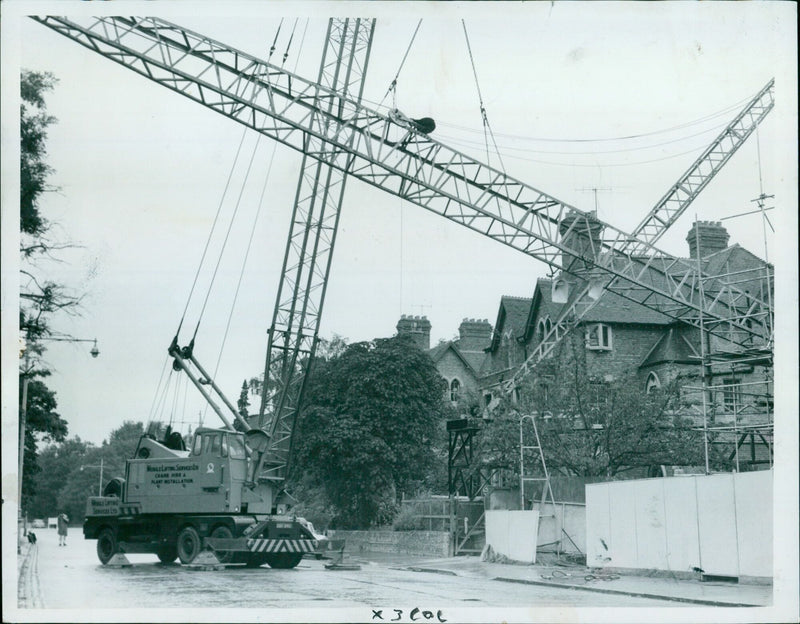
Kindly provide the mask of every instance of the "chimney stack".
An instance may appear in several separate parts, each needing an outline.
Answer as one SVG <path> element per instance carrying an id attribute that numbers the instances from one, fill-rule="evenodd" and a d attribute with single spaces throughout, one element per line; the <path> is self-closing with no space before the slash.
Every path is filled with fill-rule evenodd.
<path id="1" fill-rule="evenodd" d="M 430 349 L 430 340 L 431 324 L 426 316 L 422 316 L 402 315 L 396 326 L 398 336 L 405 335 L 410 336 L 419 348 L 426 351 Z"/>
<path id="2" fill-rule="evenodd" d="M 459 349 L 463 351 L 480 351 L 489 346 L 492 334 L 492 327 L 487 319 L 472 319 L 464 318 L 459 327 Z"/>
<path id="3" fill-rule="evenodd" d="M 563 217 L 559 225 L 559 231 L 564 245 L 574 252 L 570 253 L 562 252 L 561 268 L 568 272 L 591 268 L 599 251 L 603 224 L 597 220 L 595 212 L 582 213 L 572 210 Z"/>
<path id="4" fill-rule="evenodd" d="M 694 223 L 686 238 L 689 245 L 689 251 L 691 259 L 703 258 L 709 255 L 723 250 L 727 248 L 729 239 L 729 235 L 727 231 L 720 222 L 704 221 L 699 221 Z"/>

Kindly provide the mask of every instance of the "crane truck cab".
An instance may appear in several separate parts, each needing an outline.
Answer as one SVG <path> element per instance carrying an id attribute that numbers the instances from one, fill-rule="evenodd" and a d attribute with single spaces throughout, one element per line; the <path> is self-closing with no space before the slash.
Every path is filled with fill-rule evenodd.
<path id="1" fill-rule="evenodd" d="M 191 563 L 204 548 L 213 549 L 222 563 L 244 563 L 255 567 L 267 563 L 272 567 L 295 567 L 305 552 L 313 552 L 318 544 L 315 537 L 303 524 L 290 517 L 275 515 L 276 489 L 273 484 L 252 479 L 261 456 L 257 449 L 260 436 L 228 429 L 198 428 L 188 447 L 168 427 L 164 435 L 154 426 L 140 440 L 133 458 L 126 462 L 125 479 L 111 479 L 102 496 L 88 498 L 84 535 L 88 539 L 97 539 L 98 558 L 105 565 L 116 553 L 153 552 L 164 562 L 171 562 L 178 558 L 184 563 Z"/>

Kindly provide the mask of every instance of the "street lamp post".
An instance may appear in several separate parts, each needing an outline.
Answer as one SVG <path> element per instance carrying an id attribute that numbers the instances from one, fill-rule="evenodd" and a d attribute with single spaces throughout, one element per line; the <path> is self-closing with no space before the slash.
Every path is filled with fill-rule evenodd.
<path id="1" fill-rule="evenodd" d="M 99 465 L 81 465 L 79 470 L 82 471 L 86 468 L 99 468 L 100 472 L 98 492 L 98 496 L 102 496 L 103 473 L 104 469 L 104 459 L 101 457 Z"/>
<path id="2" fill-rule="evenodd" d="M 28 386 L 32 370 L 30 360 L 30 353 L 23 341 L 20 347 L 21 352 L 20 356 L 24 358 L 24 368 L 22 374 L 22 386 L 19 415 L 19 443 L 18 466 L 18 492 L 20 511 L 22 506 L 22 491 L 25 445 L 25 438 L 27 419 L 27 404 Z M 63 342 L 89 342 L 93 343 L 90 353 L 93 358 L 97 358 L 100 352 L 98 348 L 96 339 L 85 339 L 57 336 L 50 336 L 48 337 L 40 337 L 39 340 L 45 340 Z M 27 524 L 24 533 L 27 534 Z"/>

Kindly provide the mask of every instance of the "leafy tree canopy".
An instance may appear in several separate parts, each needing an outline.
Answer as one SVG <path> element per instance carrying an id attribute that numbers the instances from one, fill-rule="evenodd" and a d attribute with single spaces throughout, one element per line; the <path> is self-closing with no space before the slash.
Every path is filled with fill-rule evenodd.
<path id="1" fill-rule="evenodd" d="M 326 358 L 316 360 L 309 377 L 301 419 L 296 435 L 293 462 L 293 482 L 319 483 L 330 506 L 336 511 L 331 523 L 340 527 L 363 528 L 390 520 L 394 510 L 395 499 L 399 492 L 411 492 L 423 485 L 437 462 L 442 462 L 444 422 L 449 409 L 444 402 L 445 385 L 428 355 L 420 350 L 408 338 L 396 337 L 352 344 Z"/>
<path id="2" fill-rule="evenodd" d="M 64 510 L 73 522 L 81 522 L 85 515 L 87 498 L 98 494 L 109 480 L 115 477 L 124 477 L 126 460 L 132 458 L 139 440 L 144 431 L 144 425 L 140 422 L 127 421 L 112 431 L 99 447 L 83 441 L 76 437 L 46 447 L 40 454 L 40 470 L 36 476 L 35 493 L 28 508 L 30 517 L 49 517 Z M 102 462 L 102 479 L 100 468 Z"/>
<path id="3" fill-rule="evenodd" d="M 634 374 L 608 381 L 590 376 L 580 351 L 573 350 L 562 357 L 540 365 L 535 373 L 522 383 L 515 402 L 507 399 L 494 411 L 480 443 L 482 456 L 494 466 L 519 474 L 519 458 L 520 414 L 535 414 L 541 443 L 549 471 L 568 475 L 614 477 L 632 468 L 646 469 L 661 465 L 699 466 L 704 463 L 703 435 L 691 427 L 691 421 L 682 415 L 679 404 L 679 379 L 665 387 L 646 392 L 641 381 Z M 528 462 L 532 469 L 540 466 L 537 454 L 531 450 Z M 534 444 L 533 431 L 524 430 L 528 444 Z"/>

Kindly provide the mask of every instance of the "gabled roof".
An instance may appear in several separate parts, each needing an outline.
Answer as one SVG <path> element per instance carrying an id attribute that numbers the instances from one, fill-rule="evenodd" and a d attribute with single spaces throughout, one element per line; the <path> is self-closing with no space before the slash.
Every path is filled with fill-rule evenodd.
<path id="1" fill-rule="evenodd" d="M 483 351 L 462 351 L 459 347 L 459 341 L 455 340 L 440 344 L 429 351 L 429 355 L 435 364 L 441 360 L 447 352 L 452 350 L 460 361 L 477 376 L 480 370 L 483 361 L 486 355 Z"/>
<path id="2" fill-rule="evenodd" d="M 583 317 L 581 321 L 588 322 L 621 323 L 633 324 L 668 325 L 672 323 L 673 319 L 661 313 L 627 299 L 611 291 L 605 291 L 601 297 Z M 582 288 L 581 284 L 577 283 L 573 277 L 569 279 L 569 298 L 567 303 L 553 303 L 552 298 L 552 292 L 553 280 L 545 279 L 537 280 L 536 288 L 527 320 L 525 339 L 530 339 L 536 329 L 533 325 L 536 318 L 544 318 L 549 316 L 554 323 L 564 307 L 572 304 Z"/>
<path id="3" fill-rule="evenodd" d="M 515 297 L 509 296 L 502 296 L 492 339 L 490 350 L 495 350 L 502 336 L 510 331 L 513 339 L 524 337 L 526 325 L 532 302 L 530 298 Z"/>
<path id="4" fill-rule="evenodd" d="M 663 363 L 697 364 L 699 355 L 694 347 L 685 336 L 684 332 L 673 326 L 668 329 L 661 337 L 646 356 L 640 366 L 641 369 Z"/>

